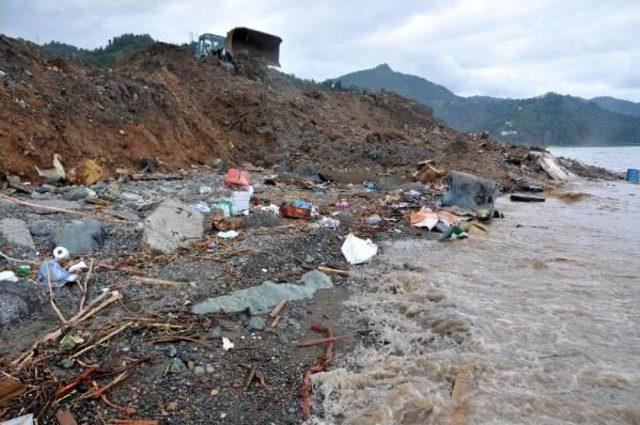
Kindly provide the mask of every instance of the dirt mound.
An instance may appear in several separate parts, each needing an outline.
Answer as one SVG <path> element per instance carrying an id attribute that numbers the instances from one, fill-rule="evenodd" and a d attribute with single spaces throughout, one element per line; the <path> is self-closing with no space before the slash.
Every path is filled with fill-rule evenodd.
<path id="1" fill-rule="evenodd" d="M 405 179 L 411 179 L 417 161 L 431 159 L 441 166 L 482 175 L 510 186 L 509 171 L 536 173 L 540 168 L 526 163 L 519 168 L 503 163 L 505 156 L 521 158 L 526 162 L 526 149 L 456 132 L 436 122 L 426 109 L 409 100 L 387 92 L 373 95 L 351 92 L 323 92 L 294 83 L 290 78 L 270 69 L 242 67 L 239 74 L 212 57 L 199 62 L 178 46 L 158 43 L 127 57 L 110 69 L 97 68 L 84 63 L 50 58 L 34 44 L 0 35 L 0 69 L 5 73 L 0 90 L 0 98 L 4 107 L 0 112 L 0 173 L 35 178 L 34 166 L 50 167 L 52 154 L 59 153 L 66 167 L 70 168 L 87 158 L 94 159 L 109 172 L 118 167 L 140 167 L 141 158 L 154 158 L 174 170 L 221 159 L 230 165 L 248 161 L 258 165 L 293 169 L 302 162 L 312 161 L 323 174 L 347 180 L 375 179 L 377 175 L 390 173 Z"/>

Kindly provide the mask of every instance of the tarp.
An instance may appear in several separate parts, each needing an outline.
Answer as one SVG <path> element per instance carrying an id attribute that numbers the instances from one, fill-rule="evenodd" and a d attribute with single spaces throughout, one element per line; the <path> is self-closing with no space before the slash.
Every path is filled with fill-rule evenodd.
<path id="1" fill-rule="evenodd" d="M 447 189 L 442 193 L 442 206 L 457 206 L 462 208 L 474 210 L 483 209 L 493 210 L 495 201 L 500 193 L 500 187 L 498 183 L 470 174 L 453 171 L 447 173 Z"/>

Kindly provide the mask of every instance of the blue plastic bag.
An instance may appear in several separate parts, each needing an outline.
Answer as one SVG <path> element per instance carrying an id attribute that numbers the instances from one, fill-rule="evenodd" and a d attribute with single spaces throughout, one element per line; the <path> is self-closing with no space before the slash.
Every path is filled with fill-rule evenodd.
<path id="1" fill-rule="evenodd" d="M 50 278 L 51 288 L 59 288 L 69 281 L 72 275 L 60 265 L 57 261 L 52 259 L 44 262 L 40 265 L 38 276 L 38 282 L 46 288 L 48 289 L 48 283 Z"/>

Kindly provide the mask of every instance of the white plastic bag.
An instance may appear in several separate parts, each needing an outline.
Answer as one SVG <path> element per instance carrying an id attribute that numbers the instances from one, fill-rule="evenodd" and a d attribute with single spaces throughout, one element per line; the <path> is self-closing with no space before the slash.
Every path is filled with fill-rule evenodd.
<path id="1" fill-rule="evenodd" d="M 348 262 L 353 265 L 363 263 L 368 261 L 377 254 L 378 247 L 369 239 L 365 240 L 359 238 L 352 234 L 349 234 L 346 238 L 341 249 L 343 254 Z"/>

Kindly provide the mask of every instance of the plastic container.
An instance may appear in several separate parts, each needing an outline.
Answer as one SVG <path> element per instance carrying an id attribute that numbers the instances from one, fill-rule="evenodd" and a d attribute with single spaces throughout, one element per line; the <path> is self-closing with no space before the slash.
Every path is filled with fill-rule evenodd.
<path id="1" fill-rule="evenodd" d="M 228 170 L 225 181 L 225 185 L 236 186 L 248 186 L 250 179 L 250 175 L 248 171 L 241 170 L 233 168 Z"/>
<path id="2" fill-rule="evenodd" d="M 640 170 L 636 169 L 628 169 L 626 173 L 626 181 L 634 183 L 639 183 L 640 181 Z"/>
<path id="3" fill-rule="evenodd" d="M 234 191 L 232 194 L 232 214 L 236 215 L 249 208 L 250 199 L 252 194 L 250 191 Z"/>

